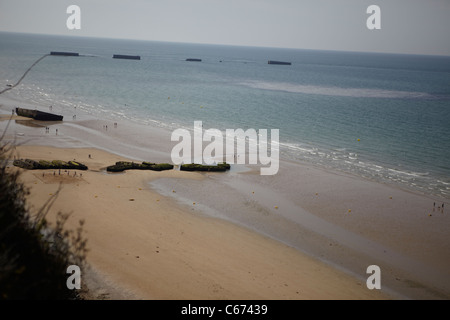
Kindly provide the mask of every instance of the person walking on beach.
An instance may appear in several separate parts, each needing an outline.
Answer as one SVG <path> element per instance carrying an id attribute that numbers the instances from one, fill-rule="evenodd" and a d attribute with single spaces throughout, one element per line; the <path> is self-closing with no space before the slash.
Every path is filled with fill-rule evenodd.
<path id="1" fill-rule="evenodd" d="M 435 212 L 435 201 L 433 204 L 433 212 Z"/>
<path id="2" fill-rule="evenodd" d="M 444 213 L 444 202 L 441 207 L 441 213 Z"/>

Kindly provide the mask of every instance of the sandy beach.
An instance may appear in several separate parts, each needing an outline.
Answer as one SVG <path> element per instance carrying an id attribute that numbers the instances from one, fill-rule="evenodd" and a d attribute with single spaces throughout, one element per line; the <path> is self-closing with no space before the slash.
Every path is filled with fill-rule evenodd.
<path id="1" fill-rule="evenodd" d="M 196 213 L 195 204 L 190 207 L 177 205 L 171 199 L 150 191 L 145 182 L 161 177 L 202 181 L 201 174 L 172 171 L 168 172 L 127 172 L 123 174 L 107 174 L 101 171 L 107 164 L 124 159 L 96 149 L 59 149 L 48 147 L 23 146 L 16 149 L 20 156 L 45 159 L 62 158 L 81 159 L 91 153 L 93 159 L 84 161 L 91 169 L 73 177 L 74 172 L 60 175 L 47 172 L 42 177 L 42 171 L 25 171 L 22 177 L 26 185 L 31 187 L 30 203 L 37 210 L 58 188 L 60 182 L 64 186 L 51 212 L 71 212 L 68 227 L 73 229 L 81 219 L 86 221 L 86 235 L 89 249 L 88 262 L 95 268 L 97 276 L 105 277 L 115 291 L 110 292 L 101 287 L 99 293 L 114 297 L 145 299 L 332 299 L 360 299 L 383 298 L 382 294 L 367 290 L 364 284 L 324 264 L 301 254 L 293 248 L 225 221 Z"/>
<path id="2" fill-rule="evenodd" d="M 433 203 L 449 202 L 445 199 L 438 199 L 337 172 L 333 172 L 309 165 L 281 161 L 279 174 L 269 177 L 261 177 L 258 169 L 235 166 L 229 173 L 199 173 L 174 170 L 161 172 L 145 171 L 129 171 L 118 174 L 105 173 L 105 167 L 121 160 L 170 162 L 170 141 L 163 130 L 139 126 L 139 134 L 147 139 L 133 140 L 137 126 L 120 123 L 117 129 L 104 130 L 102 120 L 89 119 L 52 125 L 49 135 L 44 132 L 45 124 L 23 119 L 13 119 L 5 137 L 7 141 L 16 140 L 15 157 L 39 160 L 76 160 L 89 166 L 89 171 L 61 173 L 39 170 L 23 170 L 22 179 L 31 190 L 28 202 L 35 211 L 62 185 L 61 191 L 50 213 L 50 221 L 58 211 L 72 213 L 67 226 L 74 229 L 80 220 L 85 220 L 85 235 L 88 240 L 88 270 L 81 280 L 89 289 L 90 299 L 448 299 L 450 295 L 450 265 L 449 212 L 433 211 Z M 382 290 L 369 290 L 366 286 L 366 268 L 370 265 L 380 265 Z M 11 101 L 3 101 L 0 133 L 6 128 Z"/>

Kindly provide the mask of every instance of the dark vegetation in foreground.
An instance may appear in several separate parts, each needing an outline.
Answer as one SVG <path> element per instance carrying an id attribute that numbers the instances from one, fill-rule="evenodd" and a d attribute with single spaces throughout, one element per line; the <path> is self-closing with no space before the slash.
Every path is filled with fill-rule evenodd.
<path id="1" fill-rule="evenodd" d="M 0 299 L 82 299 L 78 290 L 69 290 L 66 284 L 71 273 L 67 274 L 67 268 L 71 265 L 77 265 L 83 270 L 87 251 L 86 246 L 86 241 L 83 237 L 83 220 L 76 230 L 67 231 L 64 226 L 69 216 L 59 212 L 55 226 L 50 226 L 46 220 L 46 216 L 55 200 L 58 192 L 48 200 L 42 208 L 35 213 L 28 208 L 26 201 L 26 197 L 29 193 L 28 189 L 20 182 L 20 171 L 8 168 L 8 159 L 11 154 L 12 146 L 3 144 L 0 138 Z"/>

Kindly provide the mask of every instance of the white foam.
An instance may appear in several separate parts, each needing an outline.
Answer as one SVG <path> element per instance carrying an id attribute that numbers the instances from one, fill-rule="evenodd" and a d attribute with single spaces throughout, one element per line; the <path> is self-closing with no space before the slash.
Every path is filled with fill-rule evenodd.
<path id="1" fill-rule="evenodd" d="M 430 94 L 423 92 L 414 92 L 404 91 L 388 90 L 369 88 L 352 88 L 332 87 L 309 85 L 303 85 L 284 82 L 247 81 L 240 84 L 242 85 L 257 89 L 280 91 L 297 93 L 334 96 L 350 97 L 373 98 L 399 98 L 397 99 L 406 98 L 432 98 Z"/>

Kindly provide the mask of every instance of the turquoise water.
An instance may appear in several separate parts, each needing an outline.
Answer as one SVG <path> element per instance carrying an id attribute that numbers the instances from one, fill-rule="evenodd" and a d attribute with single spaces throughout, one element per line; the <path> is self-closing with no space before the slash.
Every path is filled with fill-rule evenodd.
<path id="1" fill-rule="evenodd" d="M 450 194 L 450 57 L 397 55 L 209 45 L 80 38 L 0 33 L 0 88 L 16 82 L 29 66 L 41 56 L 52 51 L 80 52 L 80 57 L 46 57 L 27 76 L 20 86 L 5 94 L 11 97 L 20 97 L 32 105 L 52 105 L 70 113 L 74 107 L 94 117 L 105 117 L 114 120 L 127 119 L 135 122 L 172 128 L 185 127 L 192 128 L 195 120 L 202 120 L 204 128 L 233 129 L 280 129 L 281 156 L 285 158 L 353 173 L 364 177 L 447 198 Z M 141 55 L 140 61 L 111 59 L 113 54 Z M 267 60 L 292 61 L 292 66 L 268 65 Z M 186 58 L 200 58 L 203 62 L 185 62 Z"/>

